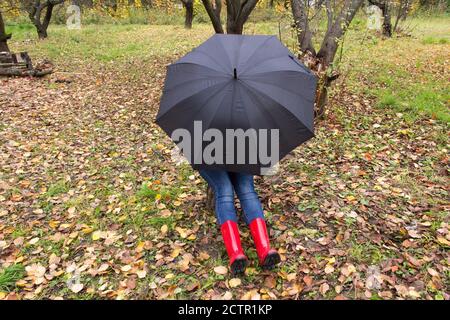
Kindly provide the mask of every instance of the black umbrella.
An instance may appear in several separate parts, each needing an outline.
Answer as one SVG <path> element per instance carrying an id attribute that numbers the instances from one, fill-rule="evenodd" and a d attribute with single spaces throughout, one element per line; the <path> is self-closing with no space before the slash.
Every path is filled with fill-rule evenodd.
<path id="1" fill-rule="evenodd" d="M 316 84 L 316 77 L 274 36 L 266 36 L 228 35 L 216 34 L 198 47 L 168 67 L 160 108 L 156 120 L 157 124 L 180 146 L 184 143 L 183 152 L 195 169 L 206 168 L 221 168 L 229 171 L 262 174 L 262 169 L 272 166 L 274 162 L 268 164 L 266 158 L 260 156 L 262 146 L 266 143 L 266 150 L 279 153 L 271 159 L 281 159 L 296 147 L 314 136 L 313 109 Z M 213 162 L 202 157 L 208 152 L 215 157 Z M 212 152 L 211 141 L 215 143 L 217 148 Z M 243 131 L 245 140 L 238 140 Z M 216 137 L 218 133 L 222 134 L 224 139 Z M 206 134 L 206 129 L 217 129 L 210 132 Z M 182 134 L 189 132 L 190 139 Z M 231 130 L 237 130 L 234 137 Z M 264 132 L 267 138 L 261 138 Z M 190 145 L 190 151 L 185 147 Z"/>

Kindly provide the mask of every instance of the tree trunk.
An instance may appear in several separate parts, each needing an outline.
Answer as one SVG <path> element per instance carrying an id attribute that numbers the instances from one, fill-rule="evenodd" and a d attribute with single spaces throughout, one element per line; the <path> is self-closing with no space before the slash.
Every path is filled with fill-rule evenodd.
<path id="1" fill-rule="evenodd" d="M 291 6 L 294 19 L 294 23 L 296 28 L 297 37 L 301 52 L 304 53 L 310 52 L 312 55 L 316 55 L 316 53 L 312 43 L 312 33 L 310 29 L 308 24 L 308 20 L 307 11 L 303 0 L 292 0 Z"/>
<path id="2" fill-rule="evenodd" d="M 226 0 L 227 13 L 226 30 L 228 34 L 242 34 L 243 30 L 243 27 L 249 16 L 257 4 L 258 0 Z M 221 2 L 220 0 L 215 0 L 216 6 L 219 10 L 215 10 L 212 5 L 211 0 L 201 0 L 210 18 L 216 33 L 224 33 L 223 27 L 222 27 L 220 19 L 220 8 L 219 6 Z"/>
<path id="3" fill-rule="evenodd" d="M 393 32 L 396 32 L 399 22 L 406 19 L 408 15 L 410 8 L 411 10 L 412 1 L 408 0 L 400 0 L 398 7 L 398 11 L 395 23 L 393 28 Z"/>
<path id="4" fill-rule="evenodd" d="M 10 52 L 7 42 L 11 37 L 11 34 L 6 34 L 5 26 L 4 23 L 2 15 L 2 13 L 0 10 L 0 52 Z"/>
<path id="5" fill-rule="evenodd" d="M 41 26 L 37 27 L 39 26 L 35 27 L 37 28 L 38 38 L 42 40 L 47 38 L 48 36 L 47 30 Z"/>
<path id="6" fill-rule="evenodd" d="M 316 94 L 315 105 L 315 116 L 320 117 L 324 115 L 325 109 L 328 99 L 329 86 L 339 77 L 339 73 L 335 70 L 330 73 L 330 66 L 333 62 L 335 56 L 339 45 L 348 26 L 353 19 L 357 11 L 361 6 L 364 0 L 345 0 L 338 15 L 334 19 L 333 15 L 332 0 L 327 0 L 319 1 L 321 5 L 325 3 L 327 18 L 327 29 L 320 49 L 318 53 L 314 50 L 312 39 L 313 35 L 309 26 L 310 15 L 309 14 L 310 4 L 303 0 L 291 0 L 291 4 L 294 21 L 295 26 L 297 30 L 298 43 L 300 51 L 305 54 L 301 59 L 314 70 L 319 78 Z"/>
<path id="7" fill-rule="evenodd" d="M 215 7 L 213 7 L 212 3 L 208 0 L 202 0 L 202 2 L 205 8 L 212 23 L 214 29 L 216 33 L 224 33 L 223 26 L 222 28 L 220 13 L 221 15 L 221 0 L 216 0 L 215 3 Z"/>
<path id="8" fill-rule="evenodd" d="M 383 18 L 383 35 L 387 37 L 392 37 L 392 31 L 391 14 L 390 9 L 389 0 L 369 0 L 369 4 L 379 7 L 382 12 Z"/>
<path id="9" fill-rule="evenodd" d="M 339 44 L 348 26 L 353 19 L 357 11 L 363 3 L 363 0 L 346 0 L 338 16 L 331 27 L 329 29 L 325 36 L 320 49 L 316 57 L 323 61 L 324 67 L 328 67 L 333 61 L 337 51 Z"/>
<path id="10" fill-rule="evenodd" d="M 185 8 L 185 28 L 187 29 L 191 29 L 192 27 L 193 18 L 194 12 L 193 0 L 183 0 L 182 3 Z"/>
<path id="11" fill-rule="evenodd" d="M 153 4 L 152 0 L 141 0 L 141 2 L 144 8 L 146 9 L 153 8 Z"/>
<path id="12" fill-rule="evenodd" d="M 47 30 L 51 20 L 53 9 L 55 5 L 60 4 L 64 2 L 64 0 L 46 0 L 44 3 L 38 0 L 34 0 L 32 4 L 27 7 L 28 14 L 31 21 L 36 28 L 38 35 L 39 39 L 44 39 L 48 37 Z M 45 16 L 41 22 L 41 18 L 44 8 L 45 10 Z"/>
<path id="13" fill-rule="evenodd" d="M 386 4 L 386 6 L 384 10 L 382 10 L 384 19 L 383 22 L 383 35 L 385 35 L 387 37 L 392 37 L 392 29 L 391 18 L 390 9 L 388 8 L 388 4 Z"/>

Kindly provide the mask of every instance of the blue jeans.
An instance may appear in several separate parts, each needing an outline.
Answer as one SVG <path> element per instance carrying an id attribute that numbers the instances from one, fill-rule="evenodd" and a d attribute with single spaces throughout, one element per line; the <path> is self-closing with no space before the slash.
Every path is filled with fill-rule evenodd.
<path id="1" fill-rule="evenodd" d="M 220 225 L 229 220 L 237 222 L 236 210 L 234 204 L 234 191 L 237 195 L 244 213 L 244 219 L 247 224 L 250 224 L 256 218 L 264 218 L 262 206 L 257 194 L 254 188 L 253 175 L 241 173 L 237 173 L 220 170 L 206 170 L 204 169 L 199 171 L 201 176 L 205 179 L 214 192 L 215 198 L 215 211 L 219 226 Z"/>

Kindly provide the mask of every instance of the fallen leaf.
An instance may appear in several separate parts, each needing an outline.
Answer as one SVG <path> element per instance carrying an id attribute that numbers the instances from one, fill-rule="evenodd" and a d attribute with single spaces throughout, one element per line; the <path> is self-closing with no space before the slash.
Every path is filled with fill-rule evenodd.
<path id="1" fill-rule="evenodd" d="M 81 283 L 77 283 L 73 285 L 70 288 L 71 291 L 75 293 L 79 293 L 84 287 L 85 286 Z"/>
<path id="2" fill-rule="evenodd" d="M 241 283 L 241 279 L 237 278 L 233 278 L 229 280 L 229 286 L 232 288 L 234 288 L 240 285 Z"/>
<path id="3" fill-rule="evenodd" d="M 228 269 L 224 266 L 218 266 L 214 268 L 214 272 L 221 275 L 224 275 L 228 273 Z"/>

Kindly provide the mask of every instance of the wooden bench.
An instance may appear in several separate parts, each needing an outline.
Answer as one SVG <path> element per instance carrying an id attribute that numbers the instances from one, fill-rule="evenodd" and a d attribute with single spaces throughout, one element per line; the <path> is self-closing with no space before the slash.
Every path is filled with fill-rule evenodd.
<path id="1" fill-rule="evenodd" d="M 28 76 L 41 77 L 48 74 L 52 73 L 53 69 L 53 65 L 49 61 L 45 61 L 33 67 L 31 59 L 27 52 L 14 53 L 6 52 L 0 52 L 0 76 Z"/>

